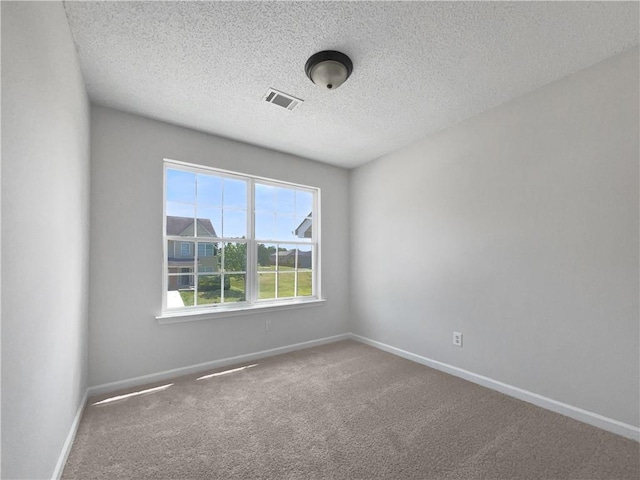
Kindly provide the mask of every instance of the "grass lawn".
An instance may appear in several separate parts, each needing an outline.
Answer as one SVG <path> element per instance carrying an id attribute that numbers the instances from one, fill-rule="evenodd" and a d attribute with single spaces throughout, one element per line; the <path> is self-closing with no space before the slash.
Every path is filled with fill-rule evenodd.
<path id="1" fill-rule="evenodd" d="M 245 275 L 230 275 L 230 288 L 224 292 L 224 303 L 231 303 L 245 300 Z M 221 302 L 221 292 L 218 290 L 214 291 L 198 291 L 198 305 L 216 304 Z M 185 306 L 194 306 L 194 290 L 180 290 L 180 294 Z"/>
<path id="2" fill-rule="evenodd" d="M 308 296 L 312 296 L 312 271 L 309 269 L 299 269 L 297 274 L 292 267 L 287 267 L 281 266 L 276 274 L 274 266 L 264 267 L 260 266 L 258 270 L 258 299 L 266 299 Z M 276 295 L 276 276 L 277 278 L 277 298 Z M 297 293 L 296 290 L 296 275 L 297 277 Z"/>
<path id="3" fill-rule="evenodd" d="M 297 273 L 292 267 L 281 266 L 277 273 L 274 266 L 260 267 L 258 273 L 258 299 L 267 299 L 312 296 L 312 271 L 308 269 L 299 269 Z M 224 303 L 236 302 L 245 300 L 245 275 L 230 275 L 230 289 L 224 292 Z M 220 290 L 214 291 L 199 291 L 197 305 L 203 305 L 221 303 L 221 297 Z M 180 295 L 185 306 L 194 306 L 194 290 L 180 290 Z M 276 276 L 277 278 L 277 298 L 276 295 Z M 297 293 L 296 290 L 296 275 L 297 277 Z"/>

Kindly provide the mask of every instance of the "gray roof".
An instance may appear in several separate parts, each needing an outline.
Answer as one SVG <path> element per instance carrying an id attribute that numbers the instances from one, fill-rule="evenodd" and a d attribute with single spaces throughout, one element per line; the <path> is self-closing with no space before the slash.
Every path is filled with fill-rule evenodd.
<path id="1" fill-rule="evenodd" d="M 277 257 L 275 256 L 281 257 L 285 257 L 295 255 L 296 251 L 297 250 L 293 249 L 291 250 L 283 251 L 283 250 L 276 252 L 272 253 L 271 256 L 273 258 Z M 312 251 L 306 251 L 298 250 L 298 256 L 300 257 L 311 256 Z"/>
<path id="2" fill-rule="evenodd" d="M 194 219 L 189 217 L 168 216 L 166 217 L 167 227 L 167 235 L 180 235 L 188 229 L 193 229 L 193 225 Z M 207 236 L 217 237 L 214 227 L 209 219 L 202 218 L 198 218 L 197 222 L 199 233 L 203 230 L 205 231 Z"/>

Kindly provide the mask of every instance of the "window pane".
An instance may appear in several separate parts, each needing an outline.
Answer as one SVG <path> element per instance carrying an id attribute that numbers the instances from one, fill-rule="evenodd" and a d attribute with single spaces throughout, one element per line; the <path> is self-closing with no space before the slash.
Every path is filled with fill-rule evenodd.
<path id="1" fill-rule="evenodd" d="M 221 301 L 222 275 L 198 275 L 198 295 L 196 305 L 203 305 L 220 303 Z"/>
<path id="2" fill-rule="evenodd" d="M 196 195 L 196 176 L 194 173 L 171 169 L 167 169 L 166 176 L 166 231 L 167 235 L 181 236 L 193 236 L 194 226 Z"/>
<path id="3" fill-rule="evenodd" d="M 276 217 L 276 234 L 274 238 L 276 240 L 289 241 L 293 240 L 300 241 L 311 241 L 311 228 L 312 222 L 304 218 L 296 217 L 292 215 L 282 215 L 278 214 Z"/>
<path id="4" fill-rule="evenodd" d="M 169 275 L 167 281 L 167 308 L 171 309 L 176 308 L 181 308 L 187 306 L 192 306 L 194 303 L 193 289 L 194 275 L 183 274 L 185 275 Z"/>
<path id="5" fill-rule="evenodd" d="M 276 205 L 277 204 L 276 197 L 276 188 L 268 185 L 264 185 L 259 183 L 255 183 L 255 211 L 271 212 L 275 212 L 277 210 Z"/>
<path id="6" fill-rule="evenodd" d="M 277 275 L 277 294 L 278 298 L 292 297 L 295 296 L 295 282 L 296 276 L 295 272 L 284 272 L 286 273 L 279 272 Z"/>
<path id="7" fill-rule="evenodd" d="M 198 206 L 198 237 L 219 237 L 222 232 L 222 210 L 219 208 Z"/>
<path id="8" fill-rule="evenodd" d="M 223 213 L 223 236 L 230 238 L 246 238 L 247 234 L 247 220 L 246 211 L 238 210 L 229 210 L 225 209 Z"/>
<path id="9" fill-rule="evenodd" d="M 286 188 L 276 188 L 277 207 L 276 211 L 280 214 L 286 213 L 294 215 L 295 211 L 295 190 Z"/>
<path id="10" fill-rule="evenodd" d="M 224 207 L 243 210 L 247 210 L 247 182 L 243 180 L 224 178 Z"/>
<path id="11" fill-rule="evenodd" d="M 308 217 L 304 218 L 296 217 L 295 223 L 297 225 L 294 231 L 294 234 L 297 240 L 304 240 L 306 239 L 310 241 L 312 240 L 313 232 L 313 222 L 312 217 Z"/>
<path id="12" fill-rule="evenodd" d="M 167 235 L 176 236 L 193 236 L 194 229 L 195 207 L 194 205 L 181 204 L 175 203 L 167 203 L 166 232 Z"/>
<path id="13" fill-rule="evenodd" d="M 308 270 L 312 268 L 313 260 L 313 250 L 312 246 L 301 245 L 298 246 L 297 265 L 297 269 L 300 271 L 304 270 Z"/>
<path id="14" fill-rule="evenodd" d="M 198 267 L 198 273 L 214 273 L 220 271 L 221 251 L 222 244 L 218 242 L 198 242 L 198 259 L 197 263 Z"/>
<path id="15" fill-rule="evenodd" d="M 196 204 L 196 176 L 194 173 L 171 169 L 167 169 L 166 174 L 166 202 L 176 202 L 188 204 Z"/>
<path id="16" fill-rule="evenodd" d="M 258 261 L 258 270 L 264 271 L 267 270 L 274 270 L 275 266 L 276 258 L 275 253 L 277 250 L 277 246 L 274 244 L 264 244 L 260 243 L 262 244 L 258 244 L 258 253 L 257 257 Z"/>
<path id="17" fill-rule="evenodd" d="M 299 189 L 296 193 L 296 208 L 295 213 L 297 217 L 305 217 L 312 216 L 313 204 L 313 196 L 311 192 L 299 191 Z"/>
<path id="18" fill-rule="evenodd" d="M 281 269 L 282 265 L 286 264 L 289 253 L 284 249 L 282 245 L 278 244 L 274 244 L 275 250 L 270 254 L 270 258 L 271 270 L 276 270 Z"/>
<path id="19" fill-rule="evenodd" d="M 297 247 L 296 245 L 278 244 L 279 251 L 278 252 L 278 271 L 288 271 L 295 269 L 296 263 L 296 253 Z"/>
<path id="20" fill-rule="evenodd" d="M 290 240 L 303 240 L 312 241 L 313 193 L 299 190 L 293 188 L 277 187 L 255 183 L 255 234 L 257 239 L 269 239 L 285 241 Z"/>
<path id="21" fill-rule="evenodd" d="M 182 272 L 181 268 L 190 268 L 192 272 L 194 265 L 194 242 L 188 242 L 169 240 L 167 242 L 167 261 L 168 273 L 177 273 Z"/>
<path id="22" fill-rule="evenodd" d="M 275 273 L 262 273 L 262 272 L 258 274 L 258 299 L 271 299 L 275 298 Z"/>
<path id="23" fill-rule="evenodd" d="M 275 239 L 275 230 L 276 218 L 275 214 L 266 212 L 256 212 L 255 217 L 255 233 L 256 239 L 263 239 L 268 240 Z"/>
<path id="24" fill-rule="evenodd" d="M 198 257 L 211 257 L 214 255 L 213 250 L 213 244 L 211 243 L 204 243 L 200 242 L 199 244 L 198 242 Z"/>
<path id="25" fill-rule="evenodd" d="M 286 215 L 276 214 L 276 233 L 274 239 L 286 241 L 292 239 L 294 235 L 295 226 L 294 225 L 294 217 L 291 215 Z"/>
<path id="26" fill-rule="evenodd" d="M 246 301 L 246 275 L 242 274 L 233 274 L 231 275 L 225 275 L 225 282 L 224 303 Z"/>
<path id="27" fill-rule="evenodd" d="M 215 206 L 219 207 L 222 206 L 222 178 L 217 176 L 201 174 L 203 175 L 197 175 L 197 202 L 199 206 Z"/>
<path id="28" fill-rule="evenodd" d="M 226 243 L 224 253 L 224 272 L 246 272 L 247 250 L 247 245 L 244 243 Z"/>
<path id="29" fill-rule="evenodd" d="M 311 271 L 303 271 L 297 273 L 297 289 L 296 296 L 312 296 L 312 277 L 313 275 Z"/>

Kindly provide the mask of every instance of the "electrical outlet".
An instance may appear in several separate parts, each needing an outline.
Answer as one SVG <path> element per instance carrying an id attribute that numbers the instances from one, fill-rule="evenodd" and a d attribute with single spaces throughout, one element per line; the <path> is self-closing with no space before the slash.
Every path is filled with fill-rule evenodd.
<path id="1" fill-rule="evenodd" d="M 271 330 L 271 320 L 266 320 L 265 323 L 265 331 L 268 332 Z"/>
<path id="2" fill-rule="evenodd" d="M 462 333 L 458 332 L 453 332 L 453 345 L 460 347 L 462 347 Z"/>

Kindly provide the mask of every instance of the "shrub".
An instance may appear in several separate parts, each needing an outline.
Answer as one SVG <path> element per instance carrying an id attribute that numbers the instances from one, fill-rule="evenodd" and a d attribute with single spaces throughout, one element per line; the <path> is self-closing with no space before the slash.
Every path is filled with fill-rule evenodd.
<path id="1" fill-rule="evenodd" d="M 220 291 L 221 281 L 221 275 L 215 275 L 213 276 L 203 276 L 199 277 L 198 284 L 198 291 Z M 227 275 L 225 275 L 224 284 L 224 289 L 229 291 L 230 287 L 230 277 Z"/>

